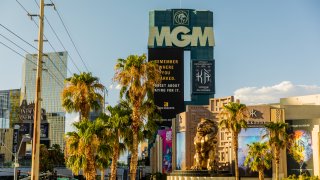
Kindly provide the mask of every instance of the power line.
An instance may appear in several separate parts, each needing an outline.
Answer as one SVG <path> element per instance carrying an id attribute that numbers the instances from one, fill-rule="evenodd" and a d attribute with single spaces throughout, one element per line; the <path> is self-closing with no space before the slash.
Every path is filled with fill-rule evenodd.
<path id="1" fill-rule="evenodd" d="M 60 44 L 64 49 L 66 51 L 67 51 L 65 47 L 62 43 L 60 39 L 53 28 L 50 23 L 46 17 L 45 15 L 45 17 L 46 21 L 51 29 L 58 40 Z M 68 55 L 70 59 L 78 71 L 80 72 L 79 68 L 78 67 L 74 61 L 69 54 L 68 52 Z M 51 41 L 48 41 L 51 47 L 53 48 L 50 42 Z M 72 74 L 70 70 L 68 69 L 70 73 L 71 74 Z"/>
<path id="2" fill-rule="evenodd" d="M 15 36 L 27 44 L 32 47 L 36 50 L 38 51 L 38 49 L 34 46 L 25 40 L 15 33 L 3 25 L 1 23 L 0 26 L 1 26 Z"/>
<path id="3" fill-rule="evenodd" d="M 51 29 L 58 40 L 60 44 L 64 49 L 66 51 L 67 51 L 65 47 L 60 39 L 52 26 L 49 21 L 46 17 L 47 16 L 44 16 L 46 21 Z M 69 53 L 68 52 L 68 56 L 73 64 L 79 72 L 79 73 L 81 72 L 79 68 L 78 67 Z M 52 49 L 56 52 L 55 47 L 54 49 L 52 45 L 49 40 L 48 42 Z M 37 1 L 35 0 L 34 1 L 39 8 L 39 5 Z M 70 74 L 72 74 L 72 72 L 67 68 Z M 44 34 L 44 36 L 48 41 L 48 39 Z M 61 61 L 63 60 L 60 57 Z M 38 24 L 36 24 L 37 26 L 38 28 Z"/>
<path id="4" fill-rule="evenodd" d="M 44 36 L 46 39 L 48 43 L 55 53 L 57 53 L 56 49 L 54 48 L 44 33 Z M 69 72 L 71 75 L 72 73 L 68 67 L 61 58 L 59 55 L 59 58 Z M 39 25 L 35 22 L 36 21 L 32 19 L 36 26 L 39 28 Z M 72 61 L 75 66 L 78 70 L 80 73 L 80 71 L 76 65 L 76 63 L 75 65 L 73 61 Z"/>
<path id="5" fill-rule="evenodd" d="M 71 37 L 71 36 L 61 16 L 57 8 L 55 8 L 55 10 L 62 24 L 68 35 L 68 36 L 72 43 L 77 53 L 85 67 L 87 71 L 89 71 L 86 64 L 85 63 L 83 59 L 78 50 L 78 49 L 75 44 L 72 38 Z M 55 3 L 51 0 L 50 0 L 52 4 L 53 2 L 53 4 Z"/>
<path id="6" fill-rule="evenodd" d="M 25 9 L 24 10 L 27 14 L 28 16 L 29 14 L 29 13 L 23 5 L 17 0 L 16 1 L 21 7 L 21 8 Z"/>
<path id="7" fill-rule="evenodd" d="M 12 41 L 8 38 L 1 34 L 0 35 L 1 36 L 6 39 L 6 40 L 10 42 L 25 52 L 28 53 L 25 49 L 22 48 L 14 42 Z"/>
<path id="8" fill-rule="evenodd" d="M 18 52 L 1 41 L 0 40 L 0 44 L 1 44 L 9 49 L 15 53 L 23 58 L 27 58 L 25 59 L 27 60 L 36 66 L 37 66 L 37 64 L 28 58 L 23 56 L 23 55 Z M 65 88 L 64 87 L 63 83 L 61 86 L 61 84 L 56 76 L 48 70 L 48 74 L 54 79 L 61 88 Z M 30 54 L 32 53 L 27 53 Z M 20 46 L 19 48 L 21 48 Z"/>
<path id="9" fill-rule="evenodd" d="M 31 16 L 30 14 L 26 8 L 17 0 L 16 1 L 29 16 Z M 70 70 L 61 58 L 59 55 L 59 58 L 64 65 L 66 67 L 70 74 L 72 74 L 72 72 Z M 39 26 L 33 18 L 31 17 L 31 19 L 38 28 L 39 28 Z M 49 44 L 54 51 L 56 54 L 57 52 L 53 47 L 51 43 L 49 41 Z M 72 61 L 73 62 L 75 66 L 78 70 L 80 72 L 78 68 L 74 62 Z M 38 7 L 39 7 L 39 4 L 35 1 Z M 44 35 L 44 36 L 46 39 L 48 38 Z M 52 63 L 54 64 L 53 61 Z"/>
<path id="10" fill-rule="evenodd" d="M 13 34 L 17 37 L 24 42 L 28 44 L 36 50 L 39 51 L 38 49 L 29 43 L 18 35 L 6 27 L 1 24 L 0 25 L 6 29 L 8 31 Z M 51 59 L 48 55 L 49 62 L 50 60 L 51 62 L 57 70 L 61 75 L 63 78 L 64 76 L 60 70 Z M 14 43 L 15 45 L 21 49 L 21 47 Z M 60 57 L 60 56 L 58 57 L 62 60 Z M 26 52 L 28 51 L 23 50 Z"/>

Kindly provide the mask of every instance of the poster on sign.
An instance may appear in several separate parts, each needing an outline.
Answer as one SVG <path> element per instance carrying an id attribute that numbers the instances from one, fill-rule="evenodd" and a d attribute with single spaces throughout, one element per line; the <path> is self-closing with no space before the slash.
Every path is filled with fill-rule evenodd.
<path id="1" fill-rule="evenodd" d="M 162 125 L 170 127 L 171 125 L 172 118 L 175 118 L 177 114 L 182 112 L 184 109 L 184 86 L 183 82 L 184 82 L 183 58 L 184 56 L 183 49 L 179 48 L 174 48 L 152 49 L 149 48 L 148 60 L 153 61 L 158 64 L 161 71 L 162 80 L 160 84 L 155 84 L 154 95 L 154 100 L 159 110 L 160 114 L 162 118 L 158 122 Z"/>
<path id="2" fill-rule="evenodd" d="M 168 173 L 172 172 L 172 130 L 170 129 L 166 129 L 164 130 L 158 130 L 159 137 L 160 135 L 162 139 L 162 173 Z"/>

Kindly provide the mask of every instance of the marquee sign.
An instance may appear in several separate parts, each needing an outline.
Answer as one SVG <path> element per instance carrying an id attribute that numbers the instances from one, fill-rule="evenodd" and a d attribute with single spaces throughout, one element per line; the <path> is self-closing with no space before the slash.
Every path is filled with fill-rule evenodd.
<path id="1" fill-rule="evenodd" d="M 21 105 L 20 108 L 20 112 L 19 117 L 20 121 L 33 121 L 34 119 L 34 109 L 35 104 L 33 103 L 27 104 L 27 101 L 25 100 L 23 100 Z M 41 120 L 46 120 L 46 113 L 45 109 L 41 109 Z"/>
<path id="2" fill-rule="evenodd" d="M 192 76 L 192 82 L 193 92 L 196 93 L 206 93 L 210 92 L 213 93 L 214 91 L 214 76 L 213 78 L 214 72 L 214 61 L 209 61 L 199 60 L 197 61 L 192 61 L 192 71 L 193 69 Z"/>
<path id="3" fill-rule="evenodd" d="M 185 103 L 184 98 L 184 74 L 183 70 L 184 66 L 184 51 L 190 51 L 191 60 L 196 64 L 191 64 L 191 70 L 190 74 L 191 84 L 191 101 L 187 104 L 203 104 L 207 103 L 207 99 L 212 98 L 214 94 L 214 86 L 215 86 L 213 49 L 214 45 L 213 18 L 213 13 L 210 11 L 199 11 L 192 9 L 169 9 L 167 10 L 156 10 L 149 13 L 149 23 L 148 52 L 149 60 L 154 60 L 161 66 L 162 83 L 155 86 L 155 100 L 158 107 L 160 107 L 162 118 L 170 122 L 172 118 L 176 118 L 176 115 L 184 110 Z M 194 77 L 195 73 L 201 73 Z"/>
<path id="4" fill-rule="evenodd" d="M 162 125 L 166 125 L 170 126 L 171 124 L 172 118 L 175 118 L 177 114 L 183 111 L 183 97 L 184 99 L 183 84 L 183 50 L 180 48 L 173 48 L 153 49 L 149 48 L 149 52 L 148 57 L 149 61 L 154 61 L 158 64 L 161 71 L 162 79 L 161 84 L 156 84 L 154 94 L 155 103 L 160 111 L 162 117 L 161 121 Z"/>

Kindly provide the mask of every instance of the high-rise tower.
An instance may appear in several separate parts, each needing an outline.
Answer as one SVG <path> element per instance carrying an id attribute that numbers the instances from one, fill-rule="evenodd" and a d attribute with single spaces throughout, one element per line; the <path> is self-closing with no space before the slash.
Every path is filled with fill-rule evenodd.
<path id="1" fill-rule="evenodd" d="M 61 102 L 61 94 L 64 85 L 64 81 L 67 76 L 67 52 L 59 52 L 55 53 L 47 53 L 43 58 L 42 88 L 41 92 L 42 96 L 42 102 L 41 107 L 46 111 L 46 115 L 49 126 L 49 133 L 50 145 L 55 144 L 59 144 L 63 149 L 63 137 L 65 129 L 65 113 L 62 107 Z M 21 100 L 25 100 L 29 103 L 33 102 L 35 98 L 36 84 L 36 74 L 37 54 L 27 54 L 23 67 L 22 89 L 21 94 Z"/>

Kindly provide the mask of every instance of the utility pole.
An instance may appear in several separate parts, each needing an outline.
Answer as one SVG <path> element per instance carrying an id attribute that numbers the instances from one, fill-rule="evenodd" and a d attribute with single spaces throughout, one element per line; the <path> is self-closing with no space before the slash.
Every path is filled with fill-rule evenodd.
<path id="1" fill-rule="evenodd" d="M 35 105 L 34 114 L 34 127 L 33 132 L 32 153 L 32 159 L 31 176 L 31 180 L 38 180 L 39 178 L 39 166 L 40 144 L 40 138 L 41 106 L 41 98 L 42 76 L 42 67 L 43 45 L 43 41 L 44 11 L 44 0 L 40 0 L 40 7 L 39 22 L 38 43 L 38 55 L 37 66 L 36 83 L 35 102 L 34 100 Z"/>

